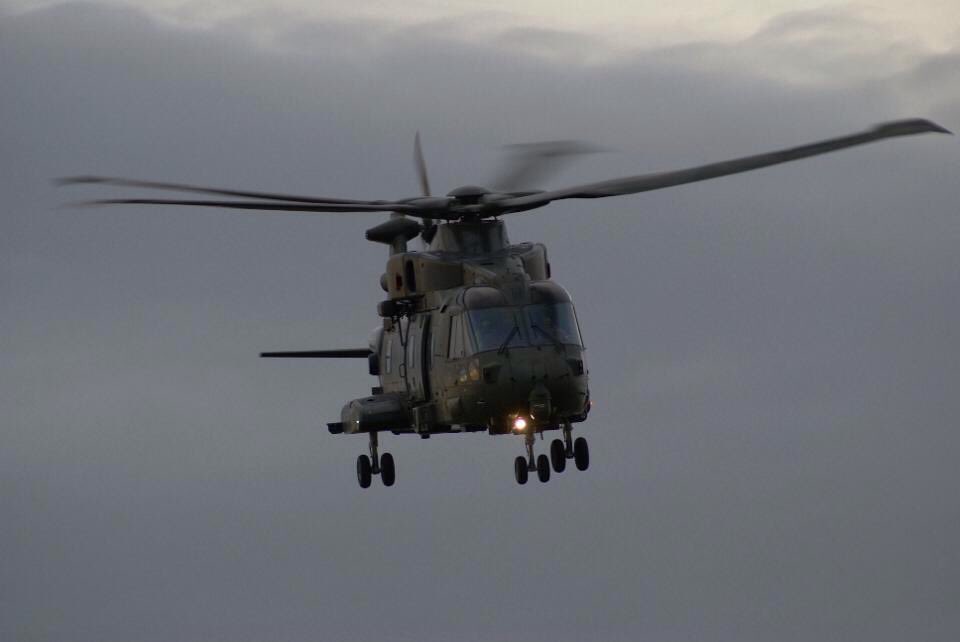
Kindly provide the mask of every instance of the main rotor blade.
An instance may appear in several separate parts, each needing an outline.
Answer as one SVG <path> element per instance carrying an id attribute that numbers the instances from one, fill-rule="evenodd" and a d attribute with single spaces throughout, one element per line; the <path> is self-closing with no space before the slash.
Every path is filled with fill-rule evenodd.
<path id="1" fill-rule="evenodd" d="M 299 212 L 307 213 L 316 212 L 379 212 L 383 211 L 398 212 L 411 212 L 418 216 L 416 207 L 399 203 L 385 202 L 381 204 L 365 203 L 352 204 L 338 203 L 313 203 L 309 204 L 297 203 L 242 201 L 182 200 L 158 199 L 105 199 L 73 203 L 72 206 L 83 207 L 105 205 L 169 205 L 211 207 L 234 209 Z"/>
<path id="2" fill-rule="evenodd" d="M 340 349 L 338 350 L 304 351 L 280 352 L 265 352 L 260 354 L 260 357 L 267 358 L 368 358 L 373 353 L 368 349 Z"/>
<path id="3" fill-rule="evenodd" d="M 540 182 L 572 162 L 576 156 L 602 152 L 603 148 L 584 142 L 568 140 L 507 145 L 505 149 L 509 152 L 505 166 L 497 177 L 489 184 L 499 192 L 513 192 L 534 187 Z"/>
<path id="4" fill-rule="evenodd" d="M 753 170 L 898 136 L 906 136 L 929 132 L 952 133 L 939 125 L 925 119 L 910 119 L 879 124 L 866 131 L 846 136 L 830 139 L 792 148 L 674 171 L 625 177 L 545 192 L 528 196 L 498 200 L 491 206 L 503 213 L 538 207 L 555 200 L 578 198 L 596 198 L 637 193 L 675 186 Z"/>
<path id="5" fill-rule="evenodd" d="M 228 189 L 206 187 L 186 184 L 142 180 L 112 177 L 90 176 L 74 176 L 56 179 L 56 184 L 61 185 L 92 184 L 99 184 L 150 189 L 167 190 L 250 198 L 258 198 L 293 202 L 316 203 L 369 203 L 370 201 L 347 199 L 301 196 L 264 192 L 245 191 Z"/>
<path id="6" fill-rule="evenodd" d="M 415 134 L 414 157 L 415 165 L 423 197 L 430 197 L 431 193 L 426 164 L 422 149 L 419 130 Z"/>

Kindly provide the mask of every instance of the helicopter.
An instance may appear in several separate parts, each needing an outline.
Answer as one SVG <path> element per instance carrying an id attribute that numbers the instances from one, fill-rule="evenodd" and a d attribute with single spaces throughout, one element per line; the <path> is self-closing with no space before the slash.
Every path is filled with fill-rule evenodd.
<path id="1" fill-rule="evenodd" d="M 265 358 L 366 359 L 369 373 L 379 379 L 369 394 L 345 403 L 338 420 L 326 424 L 331 434 L 367 434 L 369 452 L 356 457 L 356 474 L 359 485 L 367 489 L 377 475 L 385 486 L 394 486 L 397 468 L 392 454 L 379 450 L 379 433 L 419 435 L 423 440 L 439 434 L 485 432 L 491 435 L 517 435 L 524 439 L 525 453 L 514 459 L 515 482 L 525 485 L 531 472 L 543 483 L 565 470 L 570 459 L 581 472 L 590 466 L 589 444 L 584 436 L 573 437 L 574 426 L 587 421 L 591 406 L 585 348 L 572 297 L 552 279 L 547 249 L 542 243 L 510 243 L 502 216 L 539 208 L 558 200 L 604 198 L 661 189 L 758 169 L 885 139 L 931 132 L 952 133 L 925 118 L 881 123 L 865 131 L 790 148 L 673 171 L 637 175 L 546 191 L 517 189 L 563 159 L 598 150 L 571 142 L 521 145 L 518 165 L 497 191 L 473 185 L 459 186 L 443 197 L 433 196 L 418 131 L 414 141 L 414 162 L 422 195 L 398 200 L 358 200 L 213 188 L 186 184 L 96 176 L 77 176 L 59 179 L 59 184 L 96 184 L 224 196 L 233 200 L 118 198 L 84 201 L 76 206 L 157 205 L 316 213 L 389 213 L 389 219 L 365 231 L 366 240 L 389 246 L 389 257 L 379 283 L 388 296 L 376 306 L 380 321 L 364 348 L 260 353 Z M 555 431 L 547 454 L 535 454 L 536 437 Z M 408 250 L 408 243 L 419 236 L 424 244 L 420 251 Z"/>

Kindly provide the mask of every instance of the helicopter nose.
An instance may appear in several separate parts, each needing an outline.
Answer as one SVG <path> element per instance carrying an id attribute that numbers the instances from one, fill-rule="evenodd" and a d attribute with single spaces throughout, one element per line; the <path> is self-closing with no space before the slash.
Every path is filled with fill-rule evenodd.
<path id="1" fill-rule="evenodd" d="M 546 425 L 556 420 L 557 416 L 567 416 L 579 414 L 587 395 L 587 382 L 580 354 L 569 354 L 544 350 L 519 349 L 513 351 L 497 371 L 495 396 L 499 398 L 502 409 L 512 416 L 521 416 L 534 425 Z M 495 383 L 486 377 L 488 369 L 484 369 L 484 379 L 488 384 Z"/>
<path id="2" fill-rule="evenodd" d="M 535 384 L 528 397 L 527 403 L 529 415 L 532 419 L 549 418 L 552 414 L 552 403 L 550 391 L 542 381 Z"/>

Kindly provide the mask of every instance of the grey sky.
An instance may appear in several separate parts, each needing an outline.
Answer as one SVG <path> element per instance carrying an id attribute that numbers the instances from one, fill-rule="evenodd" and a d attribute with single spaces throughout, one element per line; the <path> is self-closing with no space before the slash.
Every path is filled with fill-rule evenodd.
<path id="1" fill-rule="evenodd" d="M 378 0 L 356 0 L 348 3 L 335 0 L 203 0 L 116 0 L 122 4 L 142 8 L 161 20 L 192 28 L 242 25 L 262 32 L 305 20 L 374 22 L 389 28 L 424 24 L 438 33 L 448 33 L 454 28 L 460 37 L 485 38 L 498 29 L 528 27 L 592 35 L 602 40 L 604 50 L 635 50 L 703 40 L 730 42 L 746 38 L 765 25 L 787 16 L 806 15 L 794 24 L 810 24 L 809 15 L 854 13 L 859 19 L 848 34 L 856 44 L 900 42 L 939 51 L 952 48 L 960 36 L 960 5 L 950 0 L 924 0 L 908 3 L 897 0 L 871 0 L 867 2 L 846 3 L 817 0 L 765 0 L 759 3 L 740 0 L 674 0 L 668 4 L 655 0 L 592 0 L 585 11 L 582 0 L 417 0 L 401 3 Z M 56 5 L 56 0 L 6 0 L 6 5 L 19 10 Z"/>
<path id="2" fill-rule="evenodd" d="M 601 54 L 603 36 L 517 22 L 476 39 L 467 18 L 402 25 L 371 18 L 299 19 L 259 10 L 197 29 L 110 4 L 76 4 L 0 14 L 0 187 L 4 200 L 0 249 L 0 552 L 0 640 L 852 640 L 955 640 L 960 630 L 959 395 L 958 142 L 942 135 L 892 141 L 757 173 L 640 196 L 555 205 L 508 220 L 511 239 L 547 242 L 556 279 L 572 292 L 584 328 L 596 407 L 587 425 L 594 467 L 521 488 L 511 478 L 519 441 L 482 435 L 383 439 L 398 462 L 398 486 L 360 491 L 351 471 L 364 440 L 328 435 L 322 424 L 372 384 L 356 363 L 263 363 L 259 350 L 362 346 L 373 325 L 385 252 L 362 238 L 379 215 L 306 216 L 149 209 L 82 211 L 55 209 L 60 202 L 101 192 L 52 189 L 50 177 L 99 173 L 349 197 L 393 198 L 417 194 L 411 160 L 413 133 L 419 128 L 436 191 L 493 177 L 500 144 L 552 138 L 588 139 L 618 151 L 588 158 L 544 187 L 693 164 L 853 131 L 898 116 L 924 116 L 960 130 L 960 49 L 907 41 L 871 24 L 860 10 L 830 9 L 776 16 L 748 35 Z M 634 295 L 615 299 L 609 286 L 632 282 Z"/>

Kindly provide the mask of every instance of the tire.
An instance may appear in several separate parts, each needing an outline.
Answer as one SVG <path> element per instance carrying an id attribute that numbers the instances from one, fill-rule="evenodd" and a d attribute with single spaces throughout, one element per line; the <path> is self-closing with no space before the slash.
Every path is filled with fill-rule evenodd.
<path id="1" fill-rule="evenodd" d="M 554 472 L 559 473 L 557 474 L 564 472 L 566 464 L 566 450 L 563 441 L 559 439 L 555 439 L 551 442 L 550 449 L 550 457 Z"/>
<path id="2" fill-rule="evenodd" d="M 537 459 L 537 475 L 540 481 L 544 483 L 550 480 L 550 460 L 546 454 L 540 454 Z"/>
<path id="3" fill-rule="evenodd" d="M 380 470 L 381 480 L 385 486 L 390 487 L 395 483 L 396 476 L 395 463 L 392 454 L 388 453 L 384 453 L 380 459 Z"/>
<path id="4" fill-rule="evenodd" d="M 372 472 L 371 459 L 366 455 L 360 455 L 357 459 L 356 469 L 358 481 L 361 488 L 368 488 L 371 484 Z"/>
<path id="5" fill-rule="evenodd" d="M 515 477 L 518 484 L 522 485 L 526 483 L 528 479 L 528 464 L 526 458 L 522 456 L 518 456 L 515 460 L 514 466 L 515 472 Z"/>
<path id="6" fill-rule="evenodd" d="M 575 464 L 578 470 L 583 471 L 587 470 L 589 466 L 589 449 L 587 441 L 584 437 L 578 437 L 574 442 L 574 456 Z"/>

